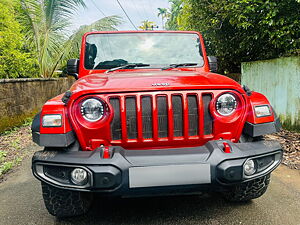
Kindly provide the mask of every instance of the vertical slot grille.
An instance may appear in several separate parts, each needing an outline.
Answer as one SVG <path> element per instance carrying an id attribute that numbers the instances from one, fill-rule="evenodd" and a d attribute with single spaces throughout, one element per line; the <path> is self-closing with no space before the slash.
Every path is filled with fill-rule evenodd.
<path id="1" fill-rule="evenodd" d="M 126 119 L 127 135 L 128 139 L 136 139 L 137 137 L 137 121 L 136 104 L 136 98 L 134 97 L 127 97 L 126 100 Z"/>
<path id="2" fill-rule="evenodd" d="M 158 96 L 157 98 L 157 102 L 158 120 L 158 137 L 161 138 L 168 137 L 168 115 L 167 100 L 166 96 Z"/>
<path id="3" fill-rule="evenodd" d="M 173 122 L 174 132 L 174 136 L 177 137 L 183 136 L 183 108 L 182 97 L 179 95 L 175 95 L 173 96 L 172 97 L 173 118 Z"/>
<path id="4" fill-rule="evenodd" d="M 143 133 L 143 138 L 148 139 L 152 138 L 153 137 L 152 130 L 152 110 L 151 97 L 149 96 L 143 96 L 142 99 L 142 115 Z"/>
<path id="5" fill-rule="evenodd" d="M 111 125 L 111 134 L 112 140 L 120 140 L 122 136 L 121 135 L 121 128 L 120 111 L 120 102 L 119 98 L 111 98 L 110 101 L 110 103 L 114 110 L 114 116 Z"/>
<path id="6" fill-rule="evenodd" d="M 189 129 L 189 133 L 188 131 L 189 136 L 194 136 L 198 135 L 199 128 L 198 125 L 198 109 L 197 96 L 195 95 L 188 95 L 188 111 Z"/>
<path id="7" fill-rule="evenodd" d="M 210 113 L 209 106 L 210 103 L 212 99 L 212 96 L 210 95 L 203 95 L 202 98 L 203 102 L 204 116 L 204 135 L 212 134 L 213 124 L 213 120 Z"/>
<path id="8" fill-rule="evenodd" d="M 129 94 L 128 96 L 112 96 L 109 100 L 114 112 L 114 116 L 110 124 L 111 132 L 111 140 L 121 140 L 126 142 L 126 139 L 144 141 L 139 138 L 146 139 L 156 139 L 152 141 L 157 141 L 157 138 L 170 138 L 170 142 L 173 137 L 184 137 L 185 139 L 189 139 L 189 137 L 196 136 L 200 137 L 204 135 L 208 135 L 213 133 L 213 119 L 210 113 L 209 106 L 212 99 L 212 94 L 190 93 L 183 94 L 176 92 L 178 93 L 163 94 L 145 94 L 144 96 L 138 97 L 133 94 Z M 169 134 L 169 129 L 173 130 Z M 187 128 L 187 134 L 185 131 Z"/>

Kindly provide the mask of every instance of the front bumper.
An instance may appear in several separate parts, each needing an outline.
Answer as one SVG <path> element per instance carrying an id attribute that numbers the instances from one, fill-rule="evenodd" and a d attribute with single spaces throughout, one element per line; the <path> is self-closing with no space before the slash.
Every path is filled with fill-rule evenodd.
<path id="1" fill-rule="evenodd" d="M 205 190 L 210 191 L 221 191 L 234 184 L 248 181 L 271 173 L 280 163 L 282 159 L 282 151 L 281 147 L 277 142 L 271 141 L 262 141 L 247 143 L 234 143 L 222 140 L 223 141 L 209 141 L 204 146 L 188 148 L 149 150 L 126 150 L 121 147 L 116 146 L 110 147 L 111 158 L 103 158 L 102 149 L 91 151 L 41 151 L 34 154 L 32 161 L 32 166 L 33 174 L 40 180 L 54 186 L 65 189 L 84 191 L 99 192 L 108 195 L 128 196 L 164 194 L 186 193 L 197 192 Z M 71 182 L 70 175 L 72 170 L 79 167 L 85 169 L 88 173 L 88 182 L 83 185 L 76 185 Z M 246 176 L 243 171 L 243 164 L 250 159 L 254 159 L 257 168 L 257 172 L 251 176 Z M 224 141 L 230 146 L 230 153 L 224 152 Z"/>

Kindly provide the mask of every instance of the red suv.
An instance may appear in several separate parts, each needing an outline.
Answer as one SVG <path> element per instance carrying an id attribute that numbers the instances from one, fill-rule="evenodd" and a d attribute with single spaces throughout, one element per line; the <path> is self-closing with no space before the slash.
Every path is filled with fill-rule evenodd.
<path id="1" fill-rule="evenodd" d="M 254 92 L 225 76 L 214 73 L 217 68 L 216 58 L 207 56 L 202 36 L 198 32 L 180 31 L 119 31 L 117 32 L 95 32 L 87 33 L 83 36 L 80 60 L 74 59 L 69 60 L 67 66 L 68 74 L 74 76 L 77 80 L 67 92 L 48 101 L 33 121 L 32 128 L 34 142 L 45 147 L 43 151 L 37 152 L 33 155 L 32 166 L 33 174 L 41 181 L 44 201 L 49 213 L 58 217 L 73 216 L 85 213 L 90 207 L 94 193 L 100 193 L 105 196 L 124 196 L 128 197 L 192 193 L 207 191 L 221 192 L 229 201 L 245 201 L 259 197 L 266 191 L 270 178 L 270 173 L 280 164 L 282 157 L 282 148 L 277 142 L 263 140 L 263 135 L 275 132 L 280 128 L 280 124 L 267 98 L 262 94 Z"/>

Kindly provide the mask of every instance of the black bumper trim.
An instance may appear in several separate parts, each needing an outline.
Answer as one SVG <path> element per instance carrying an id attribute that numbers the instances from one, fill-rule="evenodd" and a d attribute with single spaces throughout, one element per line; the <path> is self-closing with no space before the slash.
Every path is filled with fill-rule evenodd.
<path id="1" fill-rule="evenodd" d="M 246 122 L 244 126 L 243 133 L 252 137 L 256 137 L 260 136 L 277 132 L 280 130 L 280 122 L 276 120 L 275 122 L 264 123 L 260 124 L 254 124 L 247 122 Z"/>
<path id="2" fill-rule="evenodd" d="M 207 190 L 216 190 L 224 188 L 229 185 L 245 182 L 271 173 L 279 164 L 282 158 L 282 151 L 281 147 L 277 142 L 271 141 L 264 141 L 245 143 L 234 143 L 227 141 L 231 148 L 231 153 L 224 153 L 222 149 L 224 140 L 220 141 L 210 141 L 203 146 L 188 148 L 145 150 L 126 150 L 118 146 L 110 147 L 114 153 L 112 158 L 106 159 L 101 158 L 100 150 L 88 151 L 41 151 L 34 154 L 32 161 L 33 174 L 40 180 L 60 188 L 83 191 L 101 192 L 106 195 L 133 196 L 141 195 L 143 196 L 151 194 L 167 192 L 167 193 L 174 192 L 178 193 L 182 191 L 192 192 L 201 191 L 203 188 Z M 210 164 L 210 173 L 211 183 L 207 184 L 179 185 L 163 187 L 158 186 L 154 187 L 129 188 L 129 169 L 133 167 L 146 167 L 157 166 L 180 165 L 187 165 L 190 164 Z M 36 165 L 41 165 L 44 164 L 50 164 L 60 166 L 65 165 L 74 167 L 78 166 L 87 168 L 92 174 L 93 186 L 86 188 L 70 188 L 63 185 L 58 185 L 48 180 L 46 180 L 37 173 L 36 169 Z M 243 176 L 242 172 L 242 168 L 245 161 L 250 158 L 264 157 L 270 155 L 277 155 L 277 161 L 268 170 L 261 172 L 256 176 L 248 177 Z M 110 182 L 108 186 L 103 186 L 103 181 L 107 183 Z M 110 180 L 107 180 L 104 176 L 110 175 Z M 232 176 L 232 171 L 236 174 Z"/>
<path id="3" fill-rule="evenodd" d="M 40 146 L 49 147 L 67 147 L 73 143 L 74 143 L 76 139 L 75 137 L 75 133 L 72 131 L 69 132 L 64 134 L 41 134 L 38 132 L 32 132 L 32 138 L 34 142 Z"/>

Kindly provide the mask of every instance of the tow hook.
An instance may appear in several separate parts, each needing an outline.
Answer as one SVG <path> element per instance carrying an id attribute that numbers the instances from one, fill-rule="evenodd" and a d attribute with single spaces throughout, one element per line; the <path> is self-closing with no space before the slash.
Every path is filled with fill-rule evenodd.
<path id="1" fill-rule="evenodd" d="M 223 149 L 224 153 L 231 153 L 231 148 L 229 144 L 227 142 L 223 142 Z"/>
<path id="2" fill-rule="evenodd" d="M 112 158 L 113 154 L 113 149 L 111 149 L 107 146 L 101 145 L 100 148 L 100 158 L 107 159 L 108 159 Z"/>

